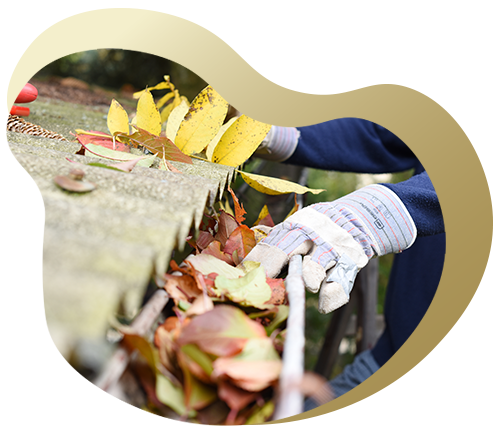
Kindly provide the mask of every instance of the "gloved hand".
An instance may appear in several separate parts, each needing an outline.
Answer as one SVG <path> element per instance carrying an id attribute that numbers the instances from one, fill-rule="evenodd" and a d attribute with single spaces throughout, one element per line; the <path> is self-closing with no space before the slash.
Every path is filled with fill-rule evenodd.
<path id="1" fill-rule="evenodd" d="M 36 88 L 31 84 L 27 83 L 21 91 L 17 98 L 16 97 L 15 103 L 28 103 L 33 101 L 38 97 L 38 92 Z M 11 115 L 24 116 L 28 116 L 31 110 L 27 107 L 17 106 L 12 106 L 10 113 Z"/>
<path id="2" fill-rule="evenodd" d="M 314 204 L 299 211 L 280 224 L 271 229 L 267 237 L 258 243 L 247 256 L 245 260 L 260 262 L 269 277 L 276 277 L 292 256 L 298 254 L 305 255 L 303 262 L 303 278 L 307 289 L 314 293 L 319 292 L 319 311 L 324 314 L 328 313 L 347 303 L 358 271 L 365 266 L 371 257 L 400 252 L 412 245 L 416 237 L 416 227 L 410 215 L 397 195 L 390 189 L 382 185 L 369 185 L 330 203 Z"/>

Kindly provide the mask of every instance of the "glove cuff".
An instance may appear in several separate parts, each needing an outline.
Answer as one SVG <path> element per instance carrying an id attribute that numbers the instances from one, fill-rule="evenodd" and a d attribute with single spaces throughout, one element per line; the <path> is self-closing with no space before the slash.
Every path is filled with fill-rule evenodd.
<path id="1" fill-rule="evenodd" d="M 340 211 L 346 209 L 353 213 L 362 228 L 372 239 L 375 246 L 375 252 L 379 256 L 391 253 L 399 253 L 411 246 L 415 240 L 417 232 L 414 222 L 403 203 L 393 191 L 382 185 L 371 185 L 362 188 L 333 202 L 333 207 Z"/>
<path id="2" fill-rule="evenodd" d="M 286 161 L 294 152 L 297 146 L 300 135 L 300 133 L 295 127 L 286 127 L 272 126 L 271 129 L 255 153 L 257 157 L 271 161 L 280 162 Z"/>

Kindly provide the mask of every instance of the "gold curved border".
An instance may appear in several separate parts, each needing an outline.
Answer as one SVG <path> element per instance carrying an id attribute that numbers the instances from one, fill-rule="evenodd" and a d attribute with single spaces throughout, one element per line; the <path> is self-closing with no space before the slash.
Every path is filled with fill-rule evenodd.
<path id="1" fill-rule="evenodd" d="M 287 126 L 304 126 L 342 117 L 357 117 L 375 122 L 389 129 L 406 142 L 427 169 L 440 199 L 447 233 L 447 253 L 441 282 L 435 297 L 426 315 L 411 337 L 387 364 L 360 386 L 334 401 L 308 412 L 279 422 L 287 422 L 315 416 L 342 408 L 368 397 L 392 383 L 420 362 L 444 337 L 458 320 L 471 300 L 479 284 L 485 269 L 491 245 L 493 217 L 490 195 L 484 172 L 472 145 L 460 127 L 446 111 L 431 99 L 416 91 L 396 85 L 379 85 L 336 95 L 314 95 L 295 92 L 281 87 L 265 79 L 253 69 L 223 41 L 205 29 L 186 20 L 162 13 L 135 9 L 106 9 L 74 15 L 50 27 L 31 44 L 15 68 L 8 90 L 8 105 L 9 109 L 24 84 L 41 68 L 60 57 L 76 52 L 102 48 L 117 48 L 140 51 L 164 57 L 179 63 L 195 72 L 212 85 L 229 102 L 248 115 L 264 122 Z M 118 16 L 121 22 L 148 22 L 148 32 L 119 32 L 108 23 L 116 21 Z M 463 196 L 473 197 L 475 222 L 482 228 L 469 228 L 468 212 L 463 209 Z M 183 34 L 165 44 L 165 28 L 172 34 Z M 99 31 L 78 31 L 90 27 Z M 473 254 L 462 249 L 475 249 Z"/>

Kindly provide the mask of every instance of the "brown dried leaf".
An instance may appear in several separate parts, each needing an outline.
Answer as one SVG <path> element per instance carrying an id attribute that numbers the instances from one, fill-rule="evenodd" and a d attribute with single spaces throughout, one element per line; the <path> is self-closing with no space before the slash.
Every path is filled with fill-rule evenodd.
<path id="1" fill-rule="evenodd" d="M 196 241 L 196 245 L 200 250 L 201 251 L 205 249 L 215 240 L 213 236 L 213 235 L 206 231 L 200 231 L 198 238 Z"/>
<path id="2" fill-rule="evenodd" d="M 178 304 L 179 300 L 190 302 L 192 302 L 202 293 L 197 284 L 196 280 L 190 275 L 184 275 L 180 276 L 169 274 L 165 274 L 166 283 L 163 287 L 176 304 Z"/>
<path id="3" fill-rule="evenodd" d="M 204 254 L 208 254 L 213 256 L 231 265 L 235 265 L 233 262 L 232 258 L 221 250 L 221 243 L 217 241 L 213 240 L 201 253 Z"/>
<path id="4" fill-rule="evenodd" d="M 54 180 L 55 184 L 66 191 L 78 193 L 83 193 L 90 192 L 96 189 L 96 187 L 93 183 L 81 180 L 75 180 L 67 176 L 55 176 Z"/>
<path id="5" fill-rule="evenodd" d="M 230 383 L 226 381 L 221 381 L 218 385 L 218 394 L 219 398 L 226 402 L 229 407 L 233 410 L 239 411 L 244 408 L 256 399 L 259 395 L 255 392 L 250 392 L 237 387 Z"/>
<path id="6" fill-rule="evenodd" d="M 221 247 L 225 246 L 227 240 L 233 231 L 239 226 L 235 219 L 230 215 L 224 211 L 221 211 L 219 216 L 218 223 L 218 228 L 217 233 L 214 238 L 221 243 Z"/>

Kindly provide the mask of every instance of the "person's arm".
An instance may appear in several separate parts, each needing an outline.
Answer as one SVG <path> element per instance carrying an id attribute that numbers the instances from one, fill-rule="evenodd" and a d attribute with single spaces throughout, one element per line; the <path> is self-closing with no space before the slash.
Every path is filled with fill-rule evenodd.
<path id="1" fill-rule="evenodd" d="M 397 195 L 415 223 L 417 232 L 417 236 L 428 236 L 438 234 L 444 232 L 444 223 L 440 205 L 436 192 L 426 171 L 414 176 L 407 180 L 396 184 L 381 184 L 390 189 Z"/>
<path id="2" fill-rule="evenodd" d="M 258 243 L 245 259 L 261 263 L 268 277 L 276 277 L 294 254 L 304 255 L 304 259 L 302 272 L 305 285 L 312 292 L 319 292 L 319 311 L 326 314 L 347 303 L 355 278 L 359 270 L 365 266 L 372 257 L 401 252 L 410 247 L 418 236 L 438 234 L 445 230 L 438 199 L 427 173 L 424 172 L 404 182 L 396 184 L 380 184 L 366 186 L 332 202 L 314 204 L 298 211 L 293 215 L 271 229 L 265 239 Z"/>
<path id="3" fill-rule="evenodd" d="M 343 118 L 305 127 L 292 128 L 288 127 L 273 127 L 258 156 L 270 160 L 315 168 L 345 172 L 370 173 L 392 173 L 411 169 L 420 165 L 418 160 L 410 149 L 395 135 L 386 129 L 369 121 L 355 118 Z"/>

